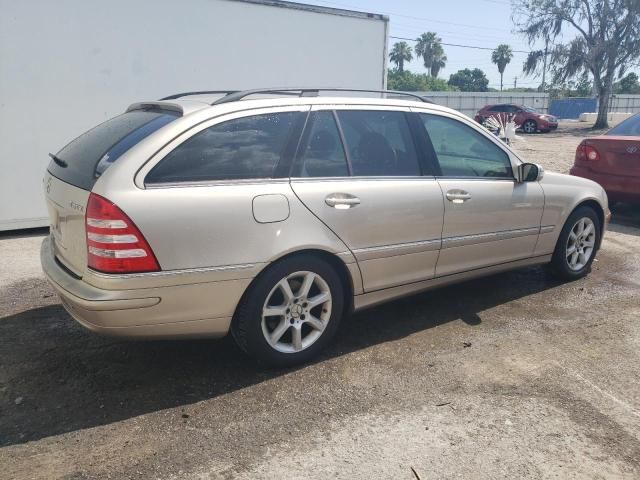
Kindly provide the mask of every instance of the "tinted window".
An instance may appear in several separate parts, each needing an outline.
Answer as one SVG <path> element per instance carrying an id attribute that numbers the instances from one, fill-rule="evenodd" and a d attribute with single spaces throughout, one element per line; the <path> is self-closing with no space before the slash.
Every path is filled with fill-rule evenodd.
<path id="1" fill-rule="evenodd" d="M 345 153 L 335 120 L 332 112 L 322 111 L 314 114 L 308 140 L 296 167 L 294 176 L 307 177 L 325 177 L 348 176 L 349 174 Z"/>
<path id="2" fill-rule="evenodd" d="M 629 118 L 619 124 L 608 132 L 607 135 L 632 136 L 640 136 L 640 114 L 636 114 L 636 115 Z"/>
<path id="3" fill-rule="evenodd" d="M 512 168 L 507 153 L 481 134 L 470 127 L 456 120 L 435 115 L 421 114 L 421 118 L 435 150 L 443 176 L 462 177 L 513 177 Z"/>
<path id="4" fill-rule="evenodd" d="M 421 175 L 415 148 L 407 120 L 404 112 L 370 110 L 372 111 L 339 111 L 338 116 L 344 134 L 354 176 L 416 176 Z"/>
<path id="5" fill-rule="evenodd" d="M 282 156 L 297 112 L 287 112 L 258 115 L 231 120 L 215 125 L 196 134 L 178 146 L 153 168 L 146 178 L 146 183 L 195 182 L 200 181 L 268 178 L 273 176 L 274 170 Z"/>
<path id="6" fill-rule="evenodd" d="M 71 142 L 59 151 L 56 156 L 66 163 L 66 168 L 52 161 L 47 169 L 55 176 L 66 182 L 90 191 L 98 177 L 124 153 L 147 136 L 177 118 L 177 114 L 163 112 L 141 111 L 132 111 L 113 118 L 88 131 Z"/>
<path id="7" fill-rule="evenodd" d="M 488 107 L 488 111 L 497 112 L 502 112 L 506 111 L 506 109 L 504 105 L 495 105 L 489 108 Z"/>

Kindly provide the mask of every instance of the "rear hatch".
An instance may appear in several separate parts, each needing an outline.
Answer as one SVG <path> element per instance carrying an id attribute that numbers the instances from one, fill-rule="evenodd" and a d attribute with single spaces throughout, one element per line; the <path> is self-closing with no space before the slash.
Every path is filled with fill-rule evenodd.
<path id="1" fill-rule="evenodd" d="M 588 167 L 593 171 L 614 175 L 636 177 L 640 177 L 640 137 L 607 135 L 588 139 L 583 143 L 593 146 L 598 152 L 601 160 L 588 162 Z"/>
<path id="2" fill-rule="evenodd" d="M 77 276 L 82 276 L 87 266 L 87 254 L 85 220 L 85 212 L 91 190 L 99 177 L 124 153 L 143 139 L 178 117 L 176 112 L 153 109 L 155 110 L 134 110 L 110 119 L 85 133 L 71 142 L 53 156 L 44 179 L 44 188 L 48 209 L 54 253 L 59 262 Z"/>

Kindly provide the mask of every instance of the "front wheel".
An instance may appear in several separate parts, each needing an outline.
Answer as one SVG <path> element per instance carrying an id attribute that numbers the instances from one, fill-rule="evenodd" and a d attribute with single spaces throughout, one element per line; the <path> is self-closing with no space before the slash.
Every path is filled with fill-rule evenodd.
<path id="1" fill-rule="evenodd" d="M 595 211 L 591 208 L 584 206 L 575 210 L 568 218 L 559 237 L 550 265 L 551 272 L 562 279 L 573 280 L 586 276 L 589 272 L 597 251 L 601 230 L 599 219 Z"/>
<path id="2" fill-rule="evenodd" d="M 275 366 L 290 366 L 308 361 L 325 347 L 335 334 L 343 312 L 344 298 L 344 289 L 340 278 L 331 265 L 317 257 L 309 255 L 301 255 L 286 259 L 269 267 L 255 282 L 247 292 L 235 315 L 232 327 L 232 334 L 241 348 L 260 362 Z"/>
<path id="3" fill-rule="evenodd" d="M 530 134 L 534 134 L 537 130 L 537 123 L 533 120 L 527 120 L 522 124 L 522 129 L 525 133 Z"/>

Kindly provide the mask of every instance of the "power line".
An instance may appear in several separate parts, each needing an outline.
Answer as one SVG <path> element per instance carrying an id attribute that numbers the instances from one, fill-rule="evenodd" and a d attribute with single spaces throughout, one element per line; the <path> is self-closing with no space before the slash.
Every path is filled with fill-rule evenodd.
<path id="1" fill-rule="evenodd" d="M 379 11 L 376 13 L 381 13 L 386 15 L 406 18 L 415 20 L 459 26 L 487 30 L 493 30 L 512 33 L 509 30 L 493 27 L 464 24 L 440 20 L 414 16 L 386 11 Z M 363 7 L 322 0 L 314 0 L 318 2 L 335 6 L 339 8 L 354 9 L 359 10 L 363 8 Z"/>
<path id="2" fill-rule="evenodd" d="M 459 44 L 447 43 L 441 42 L 442 45 L 450 46 L 455 47 L 475 49 L 482 50 L 487 50 L 492 51 L 496 48 L 475 46 Z M 390 38 L 398 40 L 402 40 L 416 42 L 416 39 L 408 38 L 404 37 L 390 36 Z M 513 50 L 511 52 L 518 53 L 525 53 L 527 54 L 531 51 Z"/>

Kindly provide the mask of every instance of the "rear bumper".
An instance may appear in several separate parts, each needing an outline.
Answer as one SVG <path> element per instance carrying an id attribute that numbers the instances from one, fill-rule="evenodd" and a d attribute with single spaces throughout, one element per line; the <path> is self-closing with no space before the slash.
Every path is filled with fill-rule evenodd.
<path id="1" fill-rule="evenodd" d="M 121 288 L 114 290 L 99 288 L 71 274 L 57 262 L 52 251 L 50 238 L 45 238 L 41 248 L 41 262 L 44 273 L 61 298 L 62 304 L 72 317 L 86 328 L 97 333 L 113 336 L 145 338 L 210 337 L 221 337 L 227 334 L 235 308 L 252 278 L 246 278 L 183 284 L 177 283 L 177 279 L 171 275 L 164 276 L 166 285 L 157 285 L 151 288 L 140 288 L 128 289 L 126 279 L 120 281 Z"/>
<path id="2" fill-rule="evenodd" d="M 573 166 L 570 171 L 571 175 L 577 176 L 589 179 L 601 185 L 607 193 L 609 200 L 614 200 L 640 201 L 640 178 L 607 174 L 599 172 L 595 172 L 587 168 L 577 166 Z"/>

